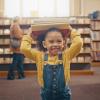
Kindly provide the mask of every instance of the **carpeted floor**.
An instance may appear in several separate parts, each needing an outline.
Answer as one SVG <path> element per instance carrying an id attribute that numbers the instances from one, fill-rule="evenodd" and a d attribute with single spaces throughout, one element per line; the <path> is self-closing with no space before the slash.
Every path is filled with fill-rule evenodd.
<path id="1" fill-rule="evenodd" d="M 10 80 L 6 80 L 6 78 L 0 78 L 0 100 L 41 100 L 39 93 L 39 89 L 40 89 L 39 85 L 38 85 L 36 76 L 32 77 L 34 78 L 29 78 L 27 76 L 24 80 L 20 80 L 16 79 L 11 81 Z M 80 76 L 72 76 L 71 79 L 70 86 L 72 90 L 72 100 L 100 100 L 100 67 L 95 68 L 94 66 L 93 70 L 94 68 L 95 73 L 94 75 Z"/>

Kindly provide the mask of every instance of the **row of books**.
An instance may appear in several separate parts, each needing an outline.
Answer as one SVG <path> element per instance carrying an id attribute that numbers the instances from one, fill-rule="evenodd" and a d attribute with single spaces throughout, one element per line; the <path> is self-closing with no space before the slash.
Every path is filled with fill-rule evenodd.
<path id="1" fill-rule="evenodd" d="M 81 38 L 83 39 L 83 43 L 91 43 L 91 38 L 89 37 L 83 37 L 85 38 Z"/>
<path id="2" fill-rule="evenodd" d="M 88 18 L 79 18 L 71 17 L 73 18 L 69 18 L 70 25 L 71 24 L 90 24 L 90 19 Z"/>
<path id="3" fill-rule="evenodd" d="M 93 59 L 96 61 L 100 61 L 100 52 L 93 52 Z"/>
<path id="4" fill-rule="evenodd" d="M 100 50 L 100 42 L 96 42 L 92 43 L 92 49 L 95 50 Z"/>
<path id="5" fill-rule="evenodd" d="M 6 39 L 0 39 L 0 44 L 3 45 L 10 44 L 10 39 L 8 38 Z"/>
<path id="6" fill-rule="evenodd" d="M 90 28 L 79 28 L 78 31 L 80 34 L 90 34 L 91 30 Z"/>
<path id="7" fill-rule="evenodd" d="M 12 63 L 12 58 L 0 58 L 0 63 Z M 24 63 L 33 63 L 35 62 L 29 59 L 25 58 L 24 61 Z"/>
<path id="8" fill-rule="evenodd" d="M 70 19 L 66 17 L 62 17 L 60 18 L 61 17 L 57 17 L 47 18 L 49 17 L 41 18 L 43 17 L 39 18 L 38 17 L 36 18 L 27 18 L 29 17 L 25 18 L 26 17 L 22 18 L 19 18 L 20 24 L 26 24 L 24 25 L 28 24 L 41 23 L 55 22 L 68 22 L 68 19 Z M 4 19 L 5 18 L 0 18 L 0 25 L 10 25 L 11 24 L 13 19 L 12 18 L 8 18 Z"/>
<path id="9" fill-rule="evenodd" d="M 0 35 L 3 35 L 10 34 L 10 29 L 0 29 Z"/>
<path id="10" fill-rule="evenodd" d="M 81 49 L 80 53 L 91 53 L 91 48 L 89 47 L 85 47 Z"/>
<path id="11" fill-rule="evenodd" d="M 95 31 L 91 33 L 91 36 L 92 40 L 100 40 L 100 31 Z"/>
<path id="12" fill-rule="evenodd" d="M 0 48 L 0 54 L 10 54 L 11 53 L 10 48 Z M 89 47 L 85 47 L 81 49 L 80 53 L 90 53 L 91 52 L 91 48 Z"/>
<path id="13" fill-rule="evenodd" d="M 100 30 L 100 21 L 95 21 L 91 22 L 91 28 L 94 30 Z"/>
<path id="14" fill-rule="evenodd" d="M 28 18 L 19 18 L 20 22 L 20 24 L 31 24 L 43 22 L 68 22 L 74 24 L 90 24 L 90 19 L 89 18 L 85 18 L 81 17 L 83 18 L 79 17 L 81 18 L 73 17 L 63 17 L 59 18 L 61 17 L 57 18 L 56 17 L 48 18 L 30 18 L 26 17 Z M 0 18 L 0 25 L 7 25 L 11 24 L 12 20 L 12 18 Z"/>
<path id="15" fill-rule="evenodd" d="M 91 62 L 91 57 L 88 57 L 86 56 L 86 57 L 77 57 L 73 59 L 72 61 L 71 61 L 72 63 L 88 63 Z M 0 58 L 0 63 L 11 63 L 12 62 L 12 58 Z M 35 63 L 35 62 L 27 58 L 24 59 L 24 63 Z M 100 55 L 99 55 L 100 56 Z M 100 58 L 100 57 L 99 57 Z"/>
<path id="16" fill-rule="evenodd" d="M 12 62 L 12 58 L 0 58 L 0 63 L 11 63 Z"/>
<path id="17" fill-rule="evenodd" d="M 0 29 L 0 35 L 9 35 L 10 33 L 10 29 Z M 22 29 L 24 33 L 28 33 L 28 29 Z"/>
<path id="18" fill-rule="evenodd" d="M 90 56 L 87 56 L 83 57 L 77 57 L 73 58 L 71 62 L 74 63 L 78 63 L 76 62 L 81 63 L 87 63 L 91 62 L 91 57 Z"/>
<path id="19" fill-rule="evenodd" d="M 89 37 L 82 37 L 83 43 L 91 43 L 91 38 Z M 71 41 L 68 37 L 67 42 L 68 44 L 72 42 Z"/>
<path id="20" fill-rule="evenodd" d="M 0 39 L 0 43 L 1 45 L 5 45 L 10 43 L 10 39 L 9 38 L 4 40 L 2 39 Z M 91 39 L 89 38 L 83 38 L 83 43 L 91 43 Z M 70 41 L 66 42 L 69 43 L 70 43 Z"/>
<path id="21" fill-rule="evenodd" d="M 11 18 L 3 19 L 5 18 L 0 18 L 0 25 L 7 25 L 11 24 Z"/>
<path id="22" fill-rule="evenodd" d="M 34 23 L 34 19 L 32 18 L 19 18 L 20 22 L 20 24 L 33 24 Z M 12 22 L 13 18 L 8 18 L 6 19 L 0 18 L 0 25 L 10 25 Z"/>
<path id="23" fill-rule="evenodd" d="M 11 54 L 12 53 L 10 49 L 11 48 L 0 48 L 0 54 Z"/>
<path id="24" fill-rule="evenodd" d="M 82 29 L 84 28 L 79 28 L 77 31 L 81 34 L 90 34 L 90 30 L 91 29 L 87 28 Z M 0 30 L 0 35 L 4 35 L 8 34 L 6 35 L 10 34 L 10 29 L 3 29 L 5 30 L 1 29 Z M 24 33 L 27 33 L 28 29 L 23 29 Z"/>

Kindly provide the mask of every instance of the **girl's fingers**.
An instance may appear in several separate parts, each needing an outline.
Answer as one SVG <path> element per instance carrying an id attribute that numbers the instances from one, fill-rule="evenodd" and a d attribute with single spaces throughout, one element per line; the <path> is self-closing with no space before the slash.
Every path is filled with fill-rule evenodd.
<path id="1" fill-rule="evenodd" d="M 72 30 L 72 29 L 71 25 L 68 25 L 68 29 Z"/>
<path id="2" fill-rule="evenodd" d="M 30 35 L 31 37 L 32 29 L 30 27 L 28 30 L 28 35 Z"/>

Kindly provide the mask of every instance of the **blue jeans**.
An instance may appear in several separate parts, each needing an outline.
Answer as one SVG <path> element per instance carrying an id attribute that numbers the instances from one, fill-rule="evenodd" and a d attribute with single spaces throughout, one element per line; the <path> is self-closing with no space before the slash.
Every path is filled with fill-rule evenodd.
<path id="1" fill-rule="evenodd" d="M 8 73 L 8 77 L 6 78 L 10 79 L 14 79 L 15 78 L 15 74 L 14 71 L 15 67 L 17 67 L 18 75 L 19 79 L 20 77 L 24 77 L 24 71 L 23 67 L 24 59 L 24 55 L 19 53 L 13 53 L 12 58 L 13 56 L 13 60 L 12 63 L 9 67 Z"/>

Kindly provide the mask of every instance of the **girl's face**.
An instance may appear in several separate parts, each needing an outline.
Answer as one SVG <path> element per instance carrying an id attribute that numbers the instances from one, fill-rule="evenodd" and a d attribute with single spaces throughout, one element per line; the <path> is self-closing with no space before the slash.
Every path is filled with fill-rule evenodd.
<path id="1" fill-rule="evenodd" d="M 53 31 L 55 32 L 51 31 L 53 32 L 48 32 L 46 36 L 45 41 L 43 41 L 43 45 L 45 49 L 46 48 L 48 52 L 49 50 L 49 54 L 53 56 L 56 55 L 63 50 L 65 41 L 64 40 L 62 34 L 59 32 Z"/>

